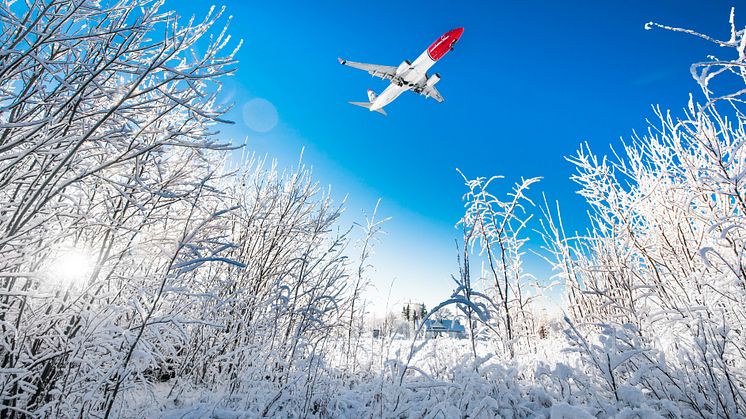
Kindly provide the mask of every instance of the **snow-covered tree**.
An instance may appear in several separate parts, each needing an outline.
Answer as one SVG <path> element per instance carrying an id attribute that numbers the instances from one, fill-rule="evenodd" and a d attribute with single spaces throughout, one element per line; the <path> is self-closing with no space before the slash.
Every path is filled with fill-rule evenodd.
<path id="1" fill-rule="evenodd" d="M 539 178 L 524 179 L 516 184 L 505 200 L 500 199 L 489 190 L 490 183 L 502 177 L 468 179 L 462 174 L 469 191 L 464 196 L 465 214 L 459 223 L 464 231 L 464 248 L 460 261 L 461 269 L 460 278 L 456 279 L 458 288 L 454 296 L 474 302 L 479 301 L 474 307 L 470 305 L 460 306 L 472 323 L 473 311 L 479 311 L 478 317 L 486 327 L 484 331 L 490 334 L 501 346 L 501 350 L 512 358 L 515 354 L 515 344 L 521 340 L 526 347 L 535 333 L 535 326 L 529 308 L 534 293 L 528 286 L 536 283 L 523 267 L 523 245 L 529 240 L 524 230 L 532 215 L 527 213 L 524 205 L 534 205 L 525 193 Z M 469 257 L 469 251 L 473 251 L 484 260 L 482 277 L 488 283 L 487 290 L 477 290 L 470 272 L 470 264 L 475 262 Z"/>
<path id="2" fill-rule="evenodd" d="M 573 178 L 581 187 L 580 193 L 591 207 L 592 228 L 586 236 L 568 239 L 559 222 L 547 221 L 547 238 L 556 260 L 556 268 L 566 282 L 570 321 L 599 328 L 572 327 L 572 343 L 603 377 L 603 387 L 618 400 L 618 386 L 629 383 L 658 398 L 676 401 L 685 416 L 738 417 L 746 414 L 746 259 L 746 121 L 743 104 L 746 81 L 746 30 L 737 30 L 731 13 L 731 37 L 723 42 L 693 31 L 652 24 L 647 26 L 688 33 L 715 42 L 731 57 L 723 59 L 714 57 L 692 66 L 692 74 L 701 89 L 702 103 L 692 95 L 685 112 L 681 116 L 655 108 L 657 118 L 645 135 L 634 137 L 611 157 L 599 157 L 585 145 L 570 160 L 578 170 Z M 582 334 L 599 332 L 604 345 L 591 345 Z M 735 85 L 734 90 L 717 91 Z"/>
<path id="3" fill-rule="evenodd" d="M 221 77 L 235 71 L 234 51 L 224 51 L 230 40 L 224 30 L 208 41 L 203 39 L 222 14 L 211 11 L 203 20 L 180 24 L 174 14 L 160 11 L 160 3 L 124 1 L 104 6 L 89 1 L 3 2 L 0 8 L 0 268 L 2 283 L 2 335 L 0 391 L 6 416 L 32 414 L 48 416 L 100 414 L 110 415 L 125 390 L 142 381 L 156 364 L 181 349 L 167 326 L 179 321 L 183 311 L 172 304 L 202 268 L 214 261 L 233 263 L 222 255 L 232 245 L 225 241 L 217 220 L 232 209 L 217 190 L 222 153 L 230 147 L 214 140 L 211 126 L 225 110 L 215 104 Z"/>

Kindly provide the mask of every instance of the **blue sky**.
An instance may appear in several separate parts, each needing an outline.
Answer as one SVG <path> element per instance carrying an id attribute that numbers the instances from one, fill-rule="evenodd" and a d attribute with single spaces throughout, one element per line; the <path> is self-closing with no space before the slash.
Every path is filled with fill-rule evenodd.
<path id="1" fill-rule="evenodd" d="M 348 220 L 361 219 L 362 210 L 370 211 L 380 197 L 382 215 L 393 217 L 372 262 L 376 265 L 374 284 L 383 296 L 395 277 L 391 305 L 410 299 L 432 305 L 447 297 L 451 288 L 450 275 L 457 270 L 453 240 L 461 234 L 453 227 L 461 216 L 464 187 L 456 167 L 470 177 L 502 175 L 507 179 L 493 185 L 493 192 L 502 196 L 521 177 L 544 177 L 529 195 L 539 201 L 543 191 L 550 200 L 559 200 L 568 230 L 585 228 L 585 207 L 569 177 L 573 169 L 564 159 L 586 140 L 596 152 L 604 153 L 622 137 L 644 130 L 654 103 L 679 113 L 696 87 L 689 73 L 689 64 L 722 50 L 698 38 L 661 30 L 644 31 L 643 24 L 649 21 L 690 28 L 727 39 L 730 1 L 589 1 L 461 2 L 430 0 L 399 3 L 331 1 L 256 1 L 226 2 L 227 13 L 234 16 L 230 34 L 245 41 L 239 54 L 240 70 L 226 85 L 226 99 L 237 103 L 230 116 L 237 124 L 223 129 L 223 137 L 247 142 L 249 150 L 278 159 L 281 165 L 293 165 L 305 146 L 304 160 L 323 184 L 331 184 L 338 198 L 349 195 Z M 364 101 L 368 87 L 380 93 L 387 83 L 338 64 L 336 58 L 395 66 L 405 59 L 413 60 L 441 34 L 458 26 L 466 29 L 457 47 L 431 69 L 443 76 L 437 87 L 446 101 L 441 104 L 407 92 L 386 108 L 388 118 L 350 105 L 346 101 Z M 166 3 L 184 16 L 204 13 L 213 1 L 175 2 Z M 547 274 L 547 267 L 531 256 L 528 267 L 540 276 Z"/>

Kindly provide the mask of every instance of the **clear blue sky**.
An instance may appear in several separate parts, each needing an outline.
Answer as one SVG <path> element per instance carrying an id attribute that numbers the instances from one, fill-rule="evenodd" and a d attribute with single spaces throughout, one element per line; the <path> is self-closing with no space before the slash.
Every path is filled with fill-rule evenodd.
<path id="1" fill-rule="evenodd" d="M 595 151 L 603 152 L 634 130 L 643 131 L 653 103 L 679 113 L 696 87 L 689 73 L 689 65 L 707 55 L 726 52 L 697 38 L 661 30 L 644 31 L 643 24 L 649 21 L 692 28 L 727 39 L 730 1 L 589 1 L 461 2 L 430 0 L 401 3 L 330 1 L 237 1 L 224 3 L 233 18 L 231 34 L 246 41 L 239 54 L 240 70 L 226 86 L 226 99 L 237 103 L 230 116 L 237 124 L 223 130 L 223 136 L 239 141 L 247 136 L 249 149 L 278 159 L 283 166 L 293 164 L 305 146 L 305 163 L 312 165 L 320 182 L 331 185 L 339 198 L 349 193 L 349 214 L 357 219 L 381 197 L 383 215 L 394 217 L 373 261 L 377 268 L 375 284 L 385 295 L 390 279 L 397 277 L 392 303 L 404 299 L 422 300 L 430 306 L 449 295 L 451 274 L 456 272 L 454 241 L 460 234 L 453 226 L 461 216 L 464 187 L 456 167 L 471 177 L 501 174 L 507 179 L 494 185 L 494 193 L 504 194 L 520 176 L 545 178 L 530 194 L 539 201 L 541 191 L 562 204 L 566 224 L 572 230 L 585 228 L 585 207 L 569 177 L 573 169 L 562 157 L 573 154 L 580 143 L 587 140 Z M 387 83 L 338 64 L 336 58 L 396 66 L 404 59 L 414 59 L 441 34 L 458 26 L 466 29 L 456 49 L 432 68 L 443 76 L 437 87 L 446 100 L 441 104 L 407 92 L 386 108 L 388 118 L 347 104 L 347 100 L 365 101 L 367 87 L 380 93 Z M 265 114 L 242 116 L 245 105 L 257 97 L 269 101 L 277 111 L 278 125 L 263 133 L 271 125 L 259 126 L 252 118 L 268 118 Z M 214 2 L 199 0 L 188 2 L 172 1 L 166 5 L 185 15 L 202 14 Z M 543 276 L 548 270 L 533 258 L 528 266 Z M 746 6 L 741 19 L 736 9 L 737 23 L 746 24 Z"/>

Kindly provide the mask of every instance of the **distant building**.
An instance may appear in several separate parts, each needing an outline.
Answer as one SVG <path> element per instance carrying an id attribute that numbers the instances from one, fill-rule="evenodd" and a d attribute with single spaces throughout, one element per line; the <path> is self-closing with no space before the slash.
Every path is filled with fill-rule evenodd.
<path id="1" fill-rule="evenodd" d="M 461 338 L 465 337 L 465 327 L 461 325 L 458 319 L 452 320 L 447 320 L 443 319 L 439 320 L 435 319 L 427 319 L 424 324 L 426 337 L 430 338 L 434 338 L 442 336 L 446 336 L 454 338 Z"/>

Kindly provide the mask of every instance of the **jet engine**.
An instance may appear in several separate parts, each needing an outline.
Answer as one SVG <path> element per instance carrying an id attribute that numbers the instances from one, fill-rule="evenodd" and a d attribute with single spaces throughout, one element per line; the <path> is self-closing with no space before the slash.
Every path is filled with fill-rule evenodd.
<path id="1" fill-rule="evenodd" d="M 441 78 L 439 74 L 437 73 L 435 74 L 434 74 L 427 79 L 426 85 L 429 87 L 433 87 Z"/>
<path id="2" fill-rule="evenodd" d="M 396 71 L 397 76 L 398 75 L 402 75 L 410 69 L 411 63 L 409 60 L 404 60 L 398 67 Z"/>

